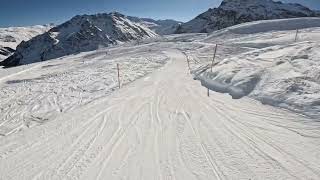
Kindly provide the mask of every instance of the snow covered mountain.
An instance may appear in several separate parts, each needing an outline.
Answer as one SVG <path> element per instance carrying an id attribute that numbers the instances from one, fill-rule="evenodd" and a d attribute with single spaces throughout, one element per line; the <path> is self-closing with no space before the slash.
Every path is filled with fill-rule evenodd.
<path id="1" fill-rule="evenodd" d="M 130 16 L 127 18 L 134 22 L 138 23 L 147 27 L 156 32 L 157 34 L 162 35 L 166 35 L 173 34 L 182 22 L 177 21 L 169 19 L 165 20 L 156 20 L 149 18 L 142 18 Z"/>
<path id="2" fill-rule="evenodd" d="M 0 63 L 0 65 L 7 67 L 32 63 L 52 59 L 71 54 L 98 49 L 101 46 L 108 46 L 117 44 L 123 42 L 158 36 L 153 31 L 137 23 L 132 22 L 123 15 L 116 12 L 107 14 L 107 13 L 92 15 L 79 15 L 64 23 L 51 29 L 47 32 L 41 35 L 34 37 L 30 41 L 19 44 L 15 53 L 4 61 Z"/>
<path id="3" fill-rule="evenodd" d="M 301 17 L 310 17 L 319 16 L 319 12 L 310 10 L 310 9 L 299 4 L 288 4 L 280 2 L 276 2 L 272 0 L 223 0 L 221 4 L 218 8 L 211 9 L 201 14 L 194 19 L 182 25 L 177 29 L 176 33 L 200 33 L 198 32 L 206 33 L 232 26 L 237 24 L 259 20 L 276 19 L 292 18 Z"/>
<path id="4" fill-rule="evenodd" d="M 0 28 L 0 61 L 6 58 L 13 53 L 17 46 L 19 44 L 23 41 L 25 41 L 29 40 L 34 37 L 47 31 L 51 28 L 52 28 L 52 25 L 36 25 L 38 26 L 22 27 L 18 27 Z"/>

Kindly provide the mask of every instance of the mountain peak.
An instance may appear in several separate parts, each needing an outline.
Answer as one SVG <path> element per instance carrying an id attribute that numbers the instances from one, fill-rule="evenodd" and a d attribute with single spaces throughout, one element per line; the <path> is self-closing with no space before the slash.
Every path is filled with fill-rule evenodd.
<path id="1" fill-rule="evenodd" d="M 314 17 L 320 15 L 315 11 L 313 11 L 306 7 L 299 4 L 283 3 L 279 1 L 267 0 L 223 0 L 221 4 L 218 8 L 210 9 L 208 11 L 201 14 L 194 19 L 186 23 L 178 28 L 177 33 L 188 33 L 195 32 L 197 33 L 202 32 L 206 33 L 210 32 L 245 22 L 249 22 L 258 20 L 277 19 L 289 18 L 306 17 Z"/>
<path id="2" fill-rule="evenodd" d="M 74 17 L 70 20 L 49 30 L 49 31 L 41 35 L 35 37 L 29 41 L 19 44 L 15 53 L 4 61 L 0 63 L 3 66 L 13 66 L 48 60 L 71 54 L 87 51 L 95 50 L 102 46 L 108 46 L 117 44 L 123 42 L 156 36 L 156 33 L 146 27 L 142 26 L 127 19 L 125 15 L 117 12 L 110 13 L 103 13 L 91 15 L 79 15 Z"/>
<path id="3" fill-rule="evenodd" d="M 117 11 L 112 11 L 114 12 L 109 13 L 109 15 L 119 17 L 127 17 L 125 15 Z"/>

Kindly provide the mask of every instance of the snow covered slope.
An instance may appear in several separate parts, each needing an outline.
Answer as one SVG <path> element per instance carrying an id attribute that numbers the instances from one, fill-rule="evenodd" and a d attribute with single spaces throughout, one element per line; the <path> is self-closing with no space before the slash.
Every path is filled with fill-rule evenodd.
<path id="1" fill-rule="evenodd" d="M 245 23 L 237 25 L 213 32 L 208 37 L 204 38 L 203 42 L 214 42 L 226 44 L 235 44 L 248 47 L 258 48 L 262 48 L 274 45 L 287 44 L 294 41 L 297 29 L 299 30 L 298 33 L 300 34 L 298 38 L 305 41 L 313 40 L 320 41 L 318 32 L 317 34 L 317 29 L 320 28 L 320 18 L 293 18 L 291 19 L 287 19 L 267 20 Z"/>
<path id="2" fill-rule="evenodd" d="M 201 78 L 203 82 L 208 84 L 211 89 L 219 92 L 228 93 L 234 98 L 238 99 L 247 96 L 259 100 L 264 103 L 285 108 L 314 117 L 318 117 L 320 113 L 320 63 L 319 59 L 320 53 L 320 42 L 303 42 L 294 44 L 270 47 L 226 59 L 221 62 L 213 68 L 213 72 L 204 73 Z"/>
<path id="3" fill-rule="evenodd" d="M 161 52 L 159 47 L 134 46 L 132 47 L 118 47 L 85 52 L 48 61 L 10 68 L 4 69 L 0 69 L 0 137 L 29 128 L 46 123 L 65 113 L 107 96 L 117 89 L 118 85 L 117 77 L 116 64 L 119 63 L 121 70 L 121 84 L 122 86 L 151 72 L 155 69 L 162 67 L 168 60 L 167 56 Z"/>
<path id="4" fill-rule="evenodd" d="M 268 32 L 273 31 L 284 31 L 302 29 L 318 27 L 320 27 L 320 17 L 311 17 L 307 18 L 298 18 L 286 19 L 268 20 L 256 21 L 252 22 L 244 23 L 230 27 L 211 33 L 207 39 L 214 38 L 212 37 L 225 36 L 235 34 L 243 35 L 244 34 L 252 34 Z"/>
<path id="5" fill-rule="evenodd" d="M 36 25 L 38 26 L 22 27 L 18 27 L 0 28 L 0 61 L 6 58 L 13 53 L 13 52 L 16 48 L 22 41 L 26 41 L 40 34 L 42 34 L 52 28 L 52 25 Z"/>
<path id="6" fill-rule="evenodd" d="M 33 127 L 8 136 L 0 138 L 0 179 L 20 180 L 39 179 L 122 180 L 126 179 L 139 180 L 210 180 L 233 179 L 320 179 L 320 173 L 319 161 L 320 129 L 319 122 L 315 122 L 308 118 L 272 107 L 262 105 L 248 98 L 234 100 L 225 95 L 213 93 L 207 98 L 206 89 L 200 86 L 199 82 L 193 80 L 187 70 L 186 56 L 168 44 L 162 44 L 155 48 L 162 50 L 170 59 L 170 63 L 157 71 L 115 92 L 110 96 L 102 97 L 95 101 L 67 113 L 63 113 L 54 120 L 39 126 Z M 69 81 L 75 86 L 73 96 L 81 96 L 81 89 L 76 86 L 76 82 Z M 87 79 L 95 79 L 94 73 L 90 70 Z M 51 90 L 52 79 L 46 79 L 49 86 L 45 90 Z M 82 77 L 87 71 L 80 72 L 78 76 Z M 53 105 L 57 100 L 48 98 Z M 40 103 L 35 99 L 31 99 L 35 104 Z M 181 47 L 182 43 L 177 43 L 175 47 Z M 34 117 L 33 122 L 42 121 Z M 100 61 L 95 61 L 91 64 L 89 59 L 88 63 L 92 65 Z M 67 101 L 68 97 L 57 99 Z M 145 50 L 155 45 L 147 45 Z M 190 43 L 188 48 L 194 47 Z M 57 87 L 57 94 L 61 93 Z M 40 64 L 53 62 L 49 61 Z"/>
<path id="7" fill-rule="evenodd" d="M 47 32 L 32 39 L 30 41 L 21 43 L 17 48 L 15 54 L 8 58 L 0 64 L 7 67 L 43 61 L 85 51 L 89 51 L 97 49 L 102 46 L 109 46 L 124 42 L 146 38 L 155 37 L 156 33 L 147 28 L 136 23 L 134 23 L 127 19 L 124 15 L 115 12 L 108 14 L 84 15 L 80 16 L 76 16 L 70 20 L 58 26 L 51 29 Z"/>
<path id="8" fill-rule="evenodd" d="M 274 19 L 292 18 L 299 17 L 309 17 L 320 16 L 316 11 L 313 11 L 308 8 L 298 4 L 287 4 L 280 2 L 275 2 L 272 0 L 224 0 L 218 8 L 210 9 L 202 14 L 198 16 L 194 19 L 182 25 L 177 29 L 177 33 L 187 33 L 210 32 L 221 29 L 238 24 L 259 20 Z"/>
<path id="9" fill-rule="evenodd" d="M 299 19 L 277 20 L 262 21 L 249 23 L 236 26 L 212 33 L 212 35 L 204 39 L 205 42 L 218 42 L 222 43 L 219 48 L 223 50 L 223 46 L 246 47 L 253 48 L 253 50 L 224 59 L 220 59 L 219 63 L 213 68 L 213 72 L 208 71 L 197 77 L 206 86 L 215 91 L 225 93 L 229 93 L 232 97 L 237 99 L 246 96 L 256 99 L 264 103 L 292 110 L 316 118 L 320 116 L 320 83 L 319 79 L 320 69 L 320 63 L 319 59 L 320 55 L 320 18 L 301 18 Z M 297 42 L 295 42 L 296 30 L 293 29 L 300 29 L 297 38 Z"/>
<path id="10" fill-rule="evenodd" d="M 140 24 L 147 27 L 155 32 L 160 35 L 166 35 L 173 34 L 182 22 L 177 21 L 169 19 L 165 20 L 156 20 L 149 18 L 140 18 L 136 17 L 128 16 L 128 20 L 129 19 L 132 21 Z"/>

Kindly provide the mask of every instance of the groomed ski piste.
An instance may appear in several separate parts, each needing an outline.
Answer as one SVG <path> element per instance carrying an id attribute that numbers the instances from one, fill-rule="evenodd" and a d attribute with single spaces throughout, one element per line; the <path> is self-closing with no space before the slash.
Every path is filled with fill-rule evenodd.
<path id="1" fill-rule="evenodd" d="M 164 36 L 148 40 L 138 45 L 134 43 L 67 56 L 49 61 L 0 70 L 0 179 L 111 179 L 146 179 L 191 179 L 320 179 L 320 88 L 319 84 L 320 64 L 320 18 L 299 18 L 247 23 L 209 34 L 191 34 Z M 211 73 L 210 67 L 215 45 L 218 44 L 217 56 Z M 120 65 L 121 90 L 117 86 L 117 64 Z M 297 39 L 295 29 L 299 29 Z M 206 88 L 210 88 L 209 98 Z"/>

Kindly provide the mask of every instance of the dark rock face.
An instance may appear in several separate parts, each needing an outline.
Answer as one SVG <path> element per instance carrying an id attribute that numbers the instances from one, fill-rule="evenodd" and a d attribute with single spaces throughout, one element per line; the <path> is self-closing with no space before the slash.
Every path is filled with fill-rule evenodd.
<path id="1" fill-rule="evenodd" d="M 104 14 L 88 15 L 76 16 L 70 20 L 60 25 L 53 28 L 47 32 L 41 35 L 39 35 L 26 42 L 23 42 L 18 45 L 14 54 L 0 63 L 1 66 L 9 67 L 43 61 L 60 57 L 76 53 L 95 50 L 102 46 L 106 47 L 112 45 L 116 44 L 119 42 L 123 42 L 157 36 L 154 32 L 147 28 L 132 22 L 123 15 L 118 13 L 111 13 L 109 14 Z"/>
<path id="2" fill-rule="evenodd" d="M 7 56 L 8 56 L 13 53 L 15 52 L 15 50 L 9 47 L 0 47 L 0 55 Z"/>
<path id="3" fill-rule="evenodd" d="M 20 62 L 16 60 L 18 59 L 22 59 L 22 55 L 19 53 L 14 53 L 14 54 L 5 60 L 1 62 L 0 61 L 0 66 L 10 67 L 17 66 L 19 63 Z"/>
<path id="4" fill-rule="evenodd" d="M 16 42 L 16 40 L 13 36 L 9 35 L 8 35 L 3 38 L 3 42 Z"/>
<path id="5" fill-rule="evenodd" d="M 210 9 L 208 11 L 201 14 L 194 19 L 188 22 L 183 24 L 177 29 L 176 33 L 209 33 L 221 29 L 242 23 L 260 20 L 279 19 L 287 18 L 308 17 L 314 17 L 319 16 L 318 12 L 310 10 L 310 9 L 299 4 L 287 4 L 280 2 L 275 2 L 271 0 L 224 0 L 218 8 Z"/>

